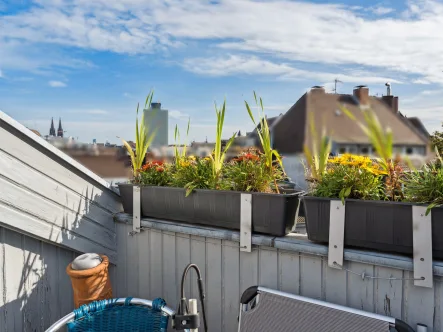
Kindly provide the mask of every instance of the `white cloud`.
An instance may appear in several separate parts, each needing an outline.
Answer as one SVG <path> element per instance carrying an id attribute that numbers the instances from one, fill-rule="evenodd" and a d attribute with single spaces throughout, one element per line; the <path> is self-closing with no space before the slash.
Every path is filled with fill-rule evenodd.
<path id="1" fill-rule="evenodd" d="M 44 46 L 35 44 L 31 41 L 9 39 L 7 35 L 2 35 L 3 31 L 4 30 L 0 29 L 0 66 L 3 68 L 25 71 L 28 75 L 29 72 L 41 74 L 48 74 L 48 70 L 55 68 L 55 67 L 60 68 L 75 69 L 82 68 L 91 68 L 95 66 L 90 61 L 74 58 L 70 55 L 66 55 L 53 47 Z"/>
<path id="2" fill-rule="evenodd" d="M 412 83 L 416 84 L 420 84 L 425 85 L 431 84 L 431 82 L 427 80 L 423 79 L 415 79 L 417 80 L 413 80 Z"/>
<path id="3" fill-rule="evenodd" d="M 66 83 L 59 81 L 50 81 L 48 82 L 49 86 L 56 88 L 60 88 L 68 86 L 66 84 Z"/>
<path id="4" fill-rule="evenodd" d="M 393 12 L 395 10 L 392 8 L 380 6 L 375 6 L 377 7 L 371 7 L 370 10 L 373 13 L 377 15 L 385 15 Z"/>
<path id="5" fill-rule="evenodd" d="M 289 72 L 292 68 L 285 64 L 278 64 L 265 60 L 260 59 L 254 56 L 250 57 L 231 55 L 226 57 L 204 58 L 195 58 L 185 59 L 184 64 L 184 68 L 189 71 L 204 75 L 217 76 L 226 76 L 236 74 L 248 74 L 252 75 L 254 74 L 281 75 Z"/>
<path id="6" fill-rule="evenodd" d="M 301 69 L 296 68 L 287 63 L 277 63 L 261 59 L 255 56 L 246 56 L 230 55 L 225 57 L 205 58 L 193 58 L 184 60 L 184 68 L 189 71 L 204 75 L 216 76 L 241 75 L 268 75 L 277 76 L 280 80 L 294 81 L 306 79 L 321 81 L 332 81 L 337 78 L 343 82 L 356 83 L 384 83 L 389 81 L 393 83 L 402 83 L 392 78 L 380 76 L 372 76 L 371 73 L 359 72 L 344 74 L 341 72 L 320 72 Z"/>
<path id="7" fill-rule="evenodd" d="M 244 0 L 206 1 L 184 0 L 155 0 L 97 1 L 73 0 L 67 2 L 59 0 L 38 0 L 39 6 L 32 6 L 29 10 L 2 16 L 2 28 L 0 32 L 0 64 L 4 69 L 13 66 L 22 68 L 47 66 L 55 61 L 62 63 L 63 56 L 47 59 L 41 54 L 36 58 L 27 52 L 23 52 L 23 45 L 60 45 L 90 50 L 105 51 L 128 54 L 144 54 L 183 47 L 185 41 L 205 41 L 204 56 L 226 50 L 247 52 L 256 57 L 254 61 L 243 64 L 238 73 L 259 73 L 269 75 L 283 75 L 285 63 L 274 60 L 261 68 L 255 68 L 269 54 L 284 61 L 349 66 L 384 72 L 398 80 L 404 75 L 413 75 L 416 83 L 429 82 L 443 84 L 443 56 L 443 34 L 434 33 L 443 25 L 443 3 L 433 0 L 408 0 L 408 10 L 402 15 L 389 16 L 390 7 L 374 6 L 373 11 L 384 16 L 375 18 L 361 15 L 361 10 L 351 6 L 332 4 L 315 4 L 302 1 Z M 222 73 L 225 69 L 215 64 L 208 67 L 213 75 Z M 315 70 L 323 76 L 323 70 Z"/>
<path id="8" fill-rule="evenodd" d="M 420 92 L 420 94 L 425 95 L 429 95 L 442 94 L 443 92 L 442 90 L 424 90 Z"/>
<path id="9" fill-rule="evenodd" d="M 434 90 L 424 90 L 415 94 L 411 97 L 399 100 L 399 107 L 401 112 L 409 117 L 419 117 L 430 133 L 434 132 L 436 130 L 441 130 L 441 125 L 443 121 L 443 107 L 441 103 L 443 96 L 443 89 L 436 89 Z"/>
<path id="10" fill-rule="evenodd" d="M 181 112 L 182 111 L 176 110 L 169 110 L 168 113 L 169 117 L 180 120 L 187 119 L 189 118 L 189 114 Z"/>

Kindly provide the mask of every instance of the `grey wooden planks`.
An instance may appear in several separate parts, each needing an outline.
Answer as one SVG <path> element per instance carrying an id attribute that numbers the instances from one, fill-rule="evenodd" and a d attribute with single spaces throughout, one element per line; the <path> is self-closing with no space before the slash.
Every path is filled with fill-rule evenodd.
<path id="1" fill-rule="evenodd" d="M 74 258 L 75 252 L 39 240 L 11 230 L 0 227 L 0 330 L 5 332 L 26 331 L 43 331 L 62 316 L 73 310 L 73 299 L 71 282 L 66 272 L 66 267 Z"/>
<path id="2" fill-rule="evenodd" d="M 0 223 L 23 231 L 46 241 L 51 241 L 67 248 L 82 252 L 95 252 L 107 254 L 111 262 L 115 262 L 116 256 L 116 244 L 115 225 L 112 217 L 113 213 L 121 211 L 121 204 L 118 195 L 109 188 L 109 184 L 43 140 L 39 139 L 34 139 L 27 134 L 27 130 L 5 115 L 0 112 L 0 141 L 9 143 L 0 145 L 0 187 L 4 190 L 0 190 Z"/>
<path id="3" fill-rule="evenodd" d="M 120 241 L 118 250 L 126 251 L 120 245 L 128 246 L 127 241 L 134 241 L 139 249 L 139 269 L 144 265 L 149 264 L 144 274 L 139 270 L 139 276 L 149 284 L 151 292 L 149 299 L 160 297 L 168 298 L 168 306 L 176 309 L 177 305 L 180 277 L 187 262 L 196 263 L 201 269 L 205 283 L 207 315 L 211 331 L 231 332 L 236 328 L 240 297 L 244 290 L 251 286 L 260 285 L 278 289 L 288 292 L 398 318 L 405 320 L 413 326 L 420 322 L 428 325 L 430 331 L 441 331 L 441 303 L 442 293 L 441 278 L 435 278 L 435 287 L 423 293 L 424 288 L 415 287 L 412 282 L 384 280 L 390 277 L 409 278 L 411 273 L 400 269 L 364 263 L 345 261 L 345 267 L 358 274 L 364 273 L 381 279 L 362 279 L 361 275 L 357 275 L 343 270 L 330 269 L 327 265 L 327 260 L 322 256 L 295 251 L 277 249 L 265 246 L 253 246 L 252 253 L 240 252 L 237 241 L 222 240 L 153 229 L 148 229 L 132 238 L 126 234 L 133 226 L 118 223 L 119 227 L 126 227 L 126 232 L 118 231 L 118 236 L 124 236 L 126 240 Z M 191 282 L 186 284 L 186 298 L 198 298 L 195 276 L 191 271 L 190 278 Z M 126 274 L 131 273 L 130 268 L 126 268 Z M 148 250 L 149 259 L 145 256 Z"/>

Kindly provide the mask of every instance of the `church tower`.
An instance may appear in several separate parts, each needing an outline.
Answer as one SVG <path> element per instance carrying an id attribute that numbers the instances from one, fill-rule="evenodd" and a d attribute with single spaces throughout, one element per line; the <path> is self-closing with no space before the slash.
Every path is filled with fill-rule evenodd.
<path id="1" fill-rule="evenodd" d="M 56 136 L 56 134 L 54 124 L 53 118 L 52 117 L 50 130 L 49 132 L 49 136 Z"/>
<path id="2" fill-rule="evenodd" d="M 59 124 L 57 132 L 57 137 L 63 137 L 63 134 L 64 132 L 62 127 L 61 118 L 59 120 Z"/>

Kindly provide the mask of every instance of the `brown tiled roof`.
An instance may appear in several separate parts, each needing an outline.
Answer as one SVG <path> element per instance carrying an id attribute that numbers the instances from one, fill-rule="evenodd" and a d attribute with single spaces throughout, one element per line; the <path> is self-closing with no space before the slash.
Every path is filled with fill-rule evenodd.
<path id="1" fill-rule="evenodd" d="M 411 123 L 413 127 L 417 129 L 424 137 L 429 138 L 430 134 L 429 133 L 419 118 L 415 117 L 407 118 L 407 120 Z"/>
<path id="2" fill-rule="evenodd" d="M 266 118 L 268 126 L 270 129 L 277 121 L 277 119 L 284 115 L 281 114 L 278 116 L 267 118 Z M 261 123 L 257 123 L 259 124 L 254 128 L 254 130 L 247 135 L 251 138 L 253 138 L 258 139 L 258 135 L 257 132 L 261 127 Z"/>
<path id="3" fill-rule="evenodd" d="M 317 91 L 304 94 L 278 122 L 275 126 L 274 139 L 275 147 L 282 153 L 299 153 L 303 151 L 303 144 L 311 145 L 311 138 L 309 134 L 309 116 L 312 114 L 317 131 L 320 137 L 323 128 L 325 128 L 326 133 L 334 142 L 339 143 L 370 144 L 369 140 L 357 123 L 340 111 L 340 106 L 344 107 L 355 116 L 357 120 L 364 122 L 364 111 L 360 108 L 358 100 L 352 95 L 329 94 Z M 427 139 L 420 135 L 407 124 L 382 101 L 378 98 L 374 97 L 369 97 L 369 103 L 368 107 L 374 111 L 383 126 L 391 128 L 393 135 L 394 144 L 409 145 L 427 145 Z"/>

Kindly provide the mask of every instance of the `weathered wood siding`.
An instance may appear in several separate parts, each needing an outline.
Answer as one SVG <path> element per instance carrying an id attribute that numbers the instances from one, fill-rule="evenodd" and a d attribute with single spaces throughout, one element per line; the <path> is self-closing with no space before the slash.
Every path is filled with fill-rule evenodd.
<path id="1" fill-rule="evenodd" d="M 111 216 L 116 212 L 121 211 L 121 203 L 118 195 L 111 190 L 108 183 L 94 174 L 50 144 L 25 128 L 12 119 L 0 112 L 0 224 L 80 252 L 94 252 L 106 254 L 113 263 L 116 257 L 116 241 L 115 226 Z"/>
<path id="2" fill-rule="evenodd" d="M 76 254 L 74 251 L 68 250 L 4 228 L 0 227 L 0 332 L 33 331 L 43 331 L 58 319 L 73 310 L 73 298 L 70 280 L 65 271 L 66 267 L 74 258 Z"/>
<path id="3" fill-rule="evenodd" d="M 114 287 L 119 297 L 128 296 L 147 298 L 163 297 L 171 307 L 177 308 L 181 276 L 185 266 L 190 262 L 195 263 L 200 267 L 205 282 L 207 315 L 211 331 L 236 332 L 240 294 L 251 285 L 259 285 L 368 311 L 403 319 L 415 328 L 417 323 L 428 324 L 429 332 L 443 331 L 443 285 L 441 276 L 434 276 L 434 289 L 415 287 L 412 280 L 361 279 L 363 277 L 347 272 L 329 268 L 327 264 L 326 247 L 315 245 L 317 252 L 320 246 L 324 253 L 315 255 L 309 254 L 314 246 L 307 241 L 306 245 L 300 244 L 300 251 L 286 250 L 284 240 L 274 240 L 271 246 L 262 245 L 254 247 L 252 253 L 240 252 L 238 241 L 231 237 L 233 241 L 204 237 L 178 232 L 166 231 L 174 228 L 167 224 L 160 226 L 156 223 L 142 222 L 148 228 L 138 235 L 128 237 L 128 232 L 132 230 L 132 224 L 118 223 L 117 231 L 118 241 L 118 263 Z M 345 254 L 345 258 L 352 255 L 353 259 L 345 260 L 345 267 L 355 272 L 383 278 L 395 277 L 402 278 L 413 278 L 413 273 L 408 270 L 368 263 L 360 263 L 357 250 L 349 254 Z M 198 298 L 197 286 L 194 276 L 187 282 L 185 291 L 188 297 Z M 397 263 L 404 266 L 405 259 L 397 261 L 396 256 L 388 256 L 383 263 L 392 262 L 392 267 Z M 220 238 L 225 236 L 222 231 L 210 233 Z M 210 234 L 208 230 L 194 231 L 194 233 Z M 175 229 L 191 228 L 184 226 Z M 440 266 L 436 269 L 441 272 Z"/>
<path id="4" fill-rule="evenodd" d="M 116 263 L 116 228 L 112 218 L 114 213 L 122 210 L 119 196 L 111 190 L 108 183 L 0 111 L 0 332 L 43 331 L 73 308 L 72 287 L 66 272 L 66 268 L 76 255 L 87 252 L 93 252 L 107 255 L 112 263 Z M 111 266 L 111 277 L 115 270 Z"/>

